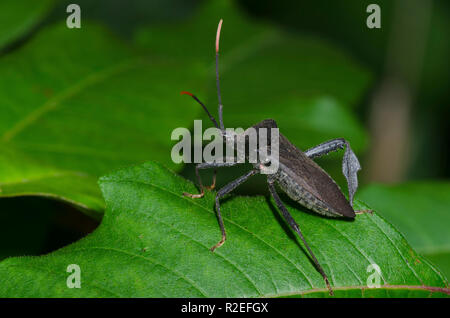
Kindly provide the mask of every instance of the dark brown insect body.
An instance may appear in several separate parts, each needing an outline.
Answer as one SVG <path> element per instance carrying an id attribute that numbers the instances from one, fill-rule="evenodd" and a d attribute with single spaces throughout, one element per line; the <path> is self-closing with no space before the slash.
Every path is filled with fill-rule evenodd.
<path id="1" fill-rule="evenodd" d="M 226 239 L 226 232 L 220 210 L 220 199 L 252 176 L 261 173 L 266 174 L 269 189 L 282 215 L 291 228 L 298 234 L 308 251 L 317 269 L 322 276 L 331 294 L 332 290 L 326 274 L 303 236 L 299 227 L 286 208 L 276 192 L 275 183 L 291 198 L 315 212 L 322 215 L 336 217 L 355 218 L 355 212 L 352 205 L 353 197 L 358 185 L 357 172 L 360 168 L 359 162 L 346 140 L 339 138 L 328 141 L 303 152 L 296 147 L 284 136 L 278 133 L 277 126 L 274 120 L 267 119 L 251 127 L 259 135 L 263 129 L 269 133 L 272 129 L 276 129 L 277 134 L 278 154 L 274 156 L 271 150 L 276 149 L 269 143 L 263 147 L 259 144 L 255 152 L 259 155 L 268 150 L 267 155 L 263 155 L 260 160 L 253 163 L 254 169 L 223 187 L 218 191 L 215 199 L 217 216 L 222 234 L 222 239 L 210 249 L 213 251 L 223 245 Z M 337 150 L 345 148 L 342 170 L 348 184 L 349 196 L 348 201 L 334 180 L 318 165 L 312 159 Z M 188 92 L 181 92 L 192 97 L 201 105 L 223 137 L 225 143 L 234 145 L 237 138 L 242 137 L 247 138 L 245 133 L 251 128 L 242 134 L 229 133 L 224 129 L 222 114 L 222 104 L 220 91 L 218 65 L 220 29 L 222 24 L 222 19 L 218 27 L 216 39 L 216 76 L 219 106 L 219 122 L 211 115 L 204 104 L 194 95 Z M 199 169 L 227 167 L 243 163 L 238 161 L 229 162 L 207 162 L 198 164 L 195 170 L 201 192 L 197 194 L 184 193 L 184 195 L 194 198 L 201 198 L 204 194 L 204 188 L 199 173 Z M 278 168 L 275 172 L 268 173 L 269 167 L 275 160 Z M 214 173 L 214 181 L 210 189 L 214 188 L 216 173 Z M 272 140 L 269 135 L 267 140 Z"/>
<path id="2" fill-rule="evenodd" d="M 317 213 L 331 217 L 338 217 L 355 218 L 355 213 L 352 207 L 343 194 L 340 188 L 330 176 L 317 164 L 289 141 L 285 136 L 279 133 L 279 168 L 276 173 L 272 175 L 267 175 L 269 179 L 277 182 L 280 187 L 290 198 Z M 261 122 L 252 127 L 256 129 L 263 128 L 277 128 L 276 121 L 269 119 Z"/>

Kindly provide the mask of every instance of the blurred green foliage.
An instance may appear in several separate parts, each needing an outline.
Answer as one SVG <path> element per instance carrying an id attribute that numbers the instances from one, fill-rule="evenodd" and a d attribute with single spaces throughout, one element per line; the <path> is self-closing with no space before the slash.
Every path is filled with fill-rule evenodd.
<path id="1" fill-rule="evenodd" d="M 38 2 L 30 0 L 25 0 L 23 1 L 2 1 L 0 4 L 0 52 L 6 47 L 11 45 L 20 40 L 27 37 L 36 25 L 39 25 L 56 1 L 52 0 L 43 0 Z"/>
<path id="2" fill-rule="evenodd" d="M 448 229 L 450 222 L 450 215 L 449 211 L 450 203 L 450 183 L 439 181 L 433 182 L 416 182 L 394 185 L 384 185 L 376 184 L 370 185 L 364 188 L 358 196 L 394 224 L 408 239 L 411 244 L 416 250 L 439 266 L 447 276 L 450 276 L 450 269 L 449 265 L 450 253 L 450 232 Z"/>

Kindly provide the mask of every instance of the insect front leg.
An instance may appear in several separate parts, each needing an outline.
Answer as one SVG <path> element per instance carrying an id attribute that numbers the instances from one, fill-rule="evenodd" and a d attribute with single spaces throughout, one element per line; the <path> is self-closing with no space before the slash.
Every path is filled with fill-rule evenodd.
<path id="1" fill-rule="evenodd" d="M 309 253 L 316 267 L 323 278 L 331 295 L 333 295 L 333 292 L 329 282 L 328 278 L 323 269 L 319 263 L 316 257 L 307 243 L 297 223 L 290 214 L 285 206 L 279 197 L 277 193 L 274 185 L 274 181 L 268 178 L 268 184 L 270 192 L 275 201 L 278 208 L 282 214 L 282 215 L 291 228 L 297 233 L 303 242 Z"/>
<path id="2" fill-rule="evenodd" d="M 200 169 L 216 168 L 223 167 L 228 167 L 233 166 L 239 164 L 236 162 L 228 162 L 218 163 L 215 162 L 211 163 L 201 163 L 197 165 L 196 164 L 195 171 L 199 187 L 201 192 L 198 194 L 193 194 L 185 192 L 184 191 L 183 195 L 186 196 L 193 198 L 202 198 L 204 195 L 204 187 L 199 172 Z M 216 176 L 217 169 L 215 169 L 213 178 L 213 182 L 211 186 L 208 186 L 205 188 L 210 189 L 214 189 L 215 186 Z"/>
<path id="3" fill-rule="evenodd" d="M 207 186 L 205 187 L 209 190 L 211 190 L 215 189 L 217 174 L 217 169 L 218 168 L 214 169 L 213 176 L 213 180 L 210 186 Z"/>
<path id="4" fill-rule="evenodd" d="M 231 182 L 222 188 L 218 191 L 215 199 L 217 216 L 222 234 L 222 239 L 215 245 L 211 249 L 212 253 L 217 248 L 223 245 L 226 239 L 226 233 L 221 214 L 220 209 L 220 198 L 224 196 L 234 190 L 238 186 L 243 183 L 252 176 L 260 172 L 255 168 L 246 174 Z"/>
<path id="5" fill-rule="evenodd" d="M 353 201 L 354 195 L 357 189 L 358 185 L 357 173 L 361 168 L 360 164 L 356 156 L 351 148 L 349 142 L 342 138 L 338 138 L 320 144 L 316 146 L 305 151 L 305 155 L 312 159 L 316 158 L 334 151 L 345 148 L 345 151 L 342 164 L 342 170 L 345 177 L 347 181 L 349 194 L 349 202 L 353 208 Z"/>

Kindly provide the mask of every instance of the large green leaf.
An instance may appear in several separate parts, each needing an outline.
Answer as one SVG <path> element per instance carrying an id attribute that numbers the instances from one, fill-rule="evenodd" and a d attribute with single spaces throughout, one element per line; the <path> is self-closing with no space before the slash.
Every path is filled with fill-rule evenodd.
<path id="1" fill-rule="evenodd" d="M 396 185 L 371 185 L 363 188 L 359 196 L 362 199 L 366 201 L 373 207 L 377 208 L 384 217 L 397 226 L 416 250 L 438 265 L 441 270 L 448 276 L 450 275 L 450 233 L 449 229 L 450 219 L 450 182 L 435 181 L 433 182 L 414 182 Z"/>
<path id="2" fill-rule="evenodd" d="M 151 159 L 159 160 L 173 165 L 170 156 L 172 142 L 169 136 L 175 127 L 189 127 L 199 110 L 197 106 L 189 103 L 179 93 L 186 85 L 195 87 L 203 81 L 202 73 L 189 66 L 132 51 L 101 28 L 84 22 L 82 29 L 69 29 L 63 24 L 48 27 L 40 32 L 33 40 L 20 50 L 3 58 L 0 63 L 0 196 L 40 195 L 53 197 L 71 202 L 83 208 L 103 213 L 104 205 L 97 183 L 98 176 L 118 167 Z"/>
<path id="3" fill-rule="evenodd" d="M 224 19 L 221 37 L 220 52 L 221 87 L 224 106 L 224 122 L 227 127 L 247 127 L 267 118 L 275 119 L 286 136 L 299 147 L 306 148 L 332 138 L 343 137 L 349 140 L 356 151 L 360 151 L 365 146 L 367 137 L 364 130 L 355 117 L 349 110 L 357 104 L 368 87 L 370 76 L 362 66 L 351 60 L 345 52 L 324 40 L 305 35 L 293 35 L 270 24 L 252 19 L 236 8 L 233 1 L 209 1 L 190 19 L 177 24 L 153 26 L 139 30 L 136 36 L 137 43 L 151 51 L 193 64 L 205 69 L 209 77 L 209 96 L 200 96 L 214 113 L 217 106 L 214 66 L 214 43 L 217 24 L 220 18 Z M 187 91 L 193 89 L 186 85 Z M 172 41 L 163 41 L 169 37 Z"/>
<path id="4" fill-rule="evenodd" d="M 329 296 L 323 280 L 305 253 L 300 242 L 285 225 L 278 215 L 273 203 L 262 197 L 232 197 L 223 201 L 222 210 L 228 235 L 228 241 L 213 254 L 209 249 L 221 237 L 214 210 L 214 193 L 208 192 L 204 198 L 196 200 L 182 196 L 183 191 L 192 192 L 197 191 L 194 185 L 157 164 L 149 163 L 125 169 L 101 178 L 100 184 L 107 203 L 107 209 L 101 225 L 95 232 L 78 242 L 45 256 L 10 258 L 0 263 L 0 297 L 246 297 L 269 296 Z M 447 281 L 423 258 L 414 251 L 394 228 L 375 213 L 358 215 L 354 221 L 328 219 L 307 213 L 299 206 L 288 206 L 289 210 L 300 225 L 308 241 L 329 276 L 337 296 L 371 297 L 444 296 L 450 294 Z M 68 289 L 65 283 L 69 275 L 66 271 L 69 264 L 78 264 L 81 270 L 81 289 Z M 382 275 L 380 288 L 371 289 L 366 286 L 368 276 L 367 267 L 371 264 L 378 264 Z M 357 201 L 357 208 L 368 208 Z"/>
<path id="5" fill-rule="evenodd" d="M 42 19 L 52 6 L 55 1 L 53 0 L 42 0 L 38 1 L 30 0 L 23 0 L 19 1 L 13 0 L 2 0 L 0 3 L 0 50 L 5 46 L 23 36 Z"/>

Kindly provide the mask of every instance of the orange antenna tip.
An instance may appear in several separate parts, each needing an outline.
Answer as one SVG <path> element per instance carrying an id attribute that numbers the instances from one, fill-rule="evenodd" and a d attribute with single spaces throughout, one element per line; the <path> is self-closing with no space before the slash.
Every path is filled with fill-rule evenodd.
<path id="1" fill-rule="evenodd" d="M 188 95 L 192 97 L 194 95 L 192 93 L 185 91 L 181 91 L 180 94 L 183 95 Z"/>
<path id="2" fill-rule="evenodd" d="M 219 51 L 219 42 L 221 29 L 223 21 L 223 19 L 220 19 L 217 30 L 216 39 L 216 53 L 220 52 Z"/>

